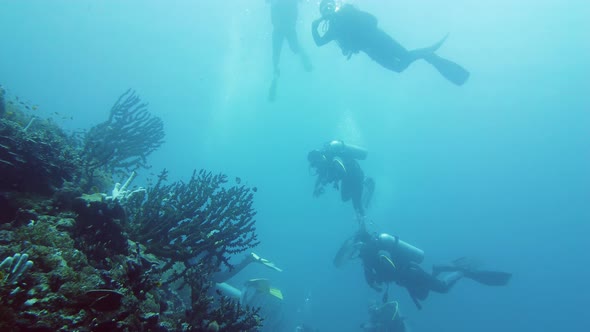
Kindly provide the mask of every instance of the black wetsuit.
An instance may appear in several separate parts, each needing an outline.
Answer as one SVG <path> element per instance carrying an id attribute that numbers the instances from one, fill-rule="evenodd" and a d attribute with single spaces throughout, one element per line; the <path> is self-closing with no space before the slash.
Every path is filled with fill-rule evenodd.
<path id="1" fill-rule="evenodd" d="M 321 38 L 316 30 L 312 31 L 320 38 L 313 37 L 317 45 L 321 46 L 332 40 L 336 41 L 342 50 L 343 55 L 350 57 L 353 54 L 362 51 L 375 61 L 388 69 L 399 72 L 405 69 L 413 61 L 419 58 L 407 50 L 386 33 L 378 27 L 376 18 L 372 14 L 359 10 L 351 5 L 347 4 L 331 16 L 327 21 L 327 30 Z"/>
<path id="2" fill-rule="evenodd" d="M 365 277 L 368 284 L 375 289 L 380 290 L 379 285 L 394 282 L 406 289 L 417 306 L 421 307 L 419 301 L 426 299 L 430 291 L 441 293 L 447 293 L 460 278 L 459 274 L 446 280 L 442 280 L 423 270 L 418 264 L 408 260 L 404 257 L 397 256 L 395 251 L 396 241 L 395 237 L 387 234 L 382 234 L 379 236 L 366 236 L 366 241 L 361 251 L 360 256 L 363 262 Z"/>
<path id="3" fill-rule="evenodd" d="M 346 168 L 346 172 L 341 181 L 341 197 L 342 201 L 352 200 L 353 207 L 362 217 L 364 214 L 364 208 L 362 202 L 362 195 L 365 175 L 357 161 L 353 159 L 342 159 Z"/>
<path id="4" fill-rule="evenodd" d="M 341 198 L 344 202 L 351 200 L 355 210 L 360 216 L 364 216 L 364 209 L 362 196 L 364 187 L 365 176 L 358 162 L 352 157 L 345 152 L 335 151 L 329 145 L 322 151 L 327 161 L 323 166 L 318 167 L 317 171 L 318 179 L 316 183 L 316 189 L 324 185 L 331 183 L 340 184 Z"/>
<path id="5" fill-rule="evenodd" d="M 404 322 L 404 318 L 400 316 L 397 302 L 388 302 L 383 304 L 371 306 L 369 309 L 369 315 L 370 321 L 362 326 L 365 332 L 405 332 L 407 329 Z"/>
<path id="6" fill-rule="evenodd" d="M 469 72 L 459 65 L 434 53 L 444 41 L 446 37 L 437 43 L 429 47 L 413 50 L 408 50 L 378 27 L 376 17 L 347 3 L 327 18 L 315 20 L 312 26 L 312 35 L 317 46 L 322 46 L 332 41 L 336 41 L 340 47 L 344 55 L 350 58 L 352 55 L 361 51 L 365 53 L 373 60 L 388 69 L 397 72 L 402 72 L 412 63 L 419 59 L 423 59 L 432 65 L 447 79 L 455 84 L 460 85 L 464 84 L 469 76 Z M 325 30 L 323 35 L 319 35 L 318 28 Z"/>

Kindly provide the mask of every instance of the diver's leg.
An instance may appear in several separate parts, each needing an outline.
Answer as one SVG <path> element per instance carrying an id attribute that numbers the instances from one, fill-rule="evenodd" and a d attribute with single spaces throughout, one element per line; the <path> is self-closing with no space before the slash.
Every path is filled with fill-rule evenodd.
<path id="1" fill-rule="evenodd" d="M 348 172 L 342 180 L 341 189 L 341 195 L 342 201 L 352 200 L 353 207 L 359 218 L 364 216 L 364 210 L 362 202 L 363 180 L 364 175 L 358 166 L 356 168 L 350 165 Z"/>
<path id="2" fill-rule="evenodd" d="M 445 41 L 448 35 L 429 47 L 408 51 L 400 44 L 384 32 L 381 32 L 373 41 L 374 46 L 367 49 L 366 52 L 371 58 L 386 68 L 399 73 L 405 70 L 416 60 L 423 59 L 431 64 L 446 78 L 457 85 L 461 85 L 466 81 L 469 76 L 469 72 L 457 64 L 453 62 L 438 56 L 434 52 L 438 50 Z"/>
<path id="3" fill-rule="evenodd" d="M 278 81 L 278 78 L 280 74 L 279 64 L 282 47 L 284 36 L 281 31 L 275 28 L 272 34 L 272 46 L 273 52 L 272 56 L 273 64 L 273 78 L 271 84 L 269 88 L 268 96 L 268 100 L 272 102 L 276 99 L 276 93 Z"/>
<path id="4" fill-rule="evenodd" d="M 450 265 L 434 264 L 432 268 L 432 274 L 435 278 L 436 277 L 440 274 L 446 272 L 455 272 L 463 270 L 459 267 L 455 265 Z"/>
<path id="5" fill-rule="evenodd" d="M 349 174 L 345 174 L 341 181 L 340 186 L 341 195 L 341 199 L 344 203 L 345 202 L 349 201 L 352 197 L 352 186 Z"/>
<path id="6" fill-rule="evenodd" d="M 440 293 L 447 293 L 456 283 L 458 281 L 463 277 L 463 272 L 454 272 L 448 275 L 445 279 L 439 279 L 431 275 L 428 279 L 428 283 L 430 290 Z"/>
<path id="7" fill-rule="evenodd" d="M 214 282 L 219 283 L 224 282 L 228 280 L 237 274 L 241 271 L 247 266 L 251 263 L 256 261 L 251 253 L 244 257 L 240 262 L 236 264 L 231 268 L 225 271 L 222 271 L 214 274 L 213 278 L 212 278 Z"/>
<path id="8" fill-rule="evenodd" d="M 313 70 L 313 67 L 304 49 L 300 45 L 295 29 L 294 28 L 289 31 L 285 33 L 285 37 L 293 53 L 298 54 L 300 58 L 305 71 L 309 72 Z"/>
<path id="9" fill-rule="evenodd" d="M 292 52 L 296 54 L 298 54 L 301 50 L 300 46 L 295 29 L 294 28 L 292 29 L 288 29 L 290 30 L 284 32 L 285 38 L 287 41 Z"/>
<path id="10" fill-rule="evenodd" d="M 272 42 L 273 54 L 272 54 L 274 74 L 276 76 L 278 76 L 280 72 L 279 69 L 279 65 L 282 47 L 283 42 L 284 38 L 285 37 L 283 33 L 277 29 L 273 29 L 272 38 Z"/>
<path id="11" fill-rule="evenodd" d="M 389 35 L 379 29 L 371 39 L 370 46 L 364 49 L 365 53 L 372 59 L 384 67 L 397 73 L 404 71 L 411 63 L 419 58 L 420 54 L 409 51 Z"/>
<path id="12" fill-rule="evenodd" d="M 446 35 L 445 37 L 436 43 L 431 46 L 424 48 L 412 50 L 398 50 L 395 59 L 397 61 L 392 61 L 394 67 L 396 67 L 398 72 L 405 70 L 411 64 L 415 61 L 421 59 L 426 59 L 432 56 L 437 49 L 443 44 L 447 37 Z"/>
<path id="13" fill-rule="evenodd" d="M 403 274 L 401 280 L 403 280 L 399 284 L 406 288 L 412 300 L 416 306 L 418 310 L 422 309 L 421 301 L 425 300 L 428 296 L 430 291 L 429 282 L 429 274 L 422 270 L 420 266 L 414 264 L 406 269 L 399 271 Z"/>

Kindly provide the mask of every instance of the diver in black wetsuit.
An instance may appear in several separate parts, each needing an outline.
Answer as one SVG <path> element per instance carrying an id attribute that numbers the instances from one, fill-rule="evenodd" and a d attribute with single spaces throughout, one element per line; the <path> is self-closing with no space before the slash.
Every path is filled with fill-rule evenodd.
<path id="1" fill-rule="evenodd" d="M 465 277 L 485 285 L 494 286 L 503 286 L 507 284 L 511 277 L 510 273 L 477 269 L 473 261 L 465 258 L 459 259 L 448 265 L 434 265 L 432 274 L 424 271 L 420 265 L 424 257 L 423 251 L 391 235 L 384 233 L 377 235 L 372 235 L 362 228 L 356 235 L 346 241 L 339 251 L 334 261 L 335 265 L 340 266 L 346 259 L 353 258 L 356 254 L 362 261 L 366 280 L 370 287 L 378 291 L 382 291 L 381 285 L 393 282 L 405 288 L 418 308 L 422 309 L 420 302 L 426 299 L 430 291 L 441 293 L 446 293 L 461 279 Z M 439 278 L 440 273 L 447 273 L 446 279 Z"/>
<path id="2" fill-rule="evenodd" d="M 374 304 L 369 307 L 369 321 L 361 325 L 361 328 L 363 328 L 364 332 L 406 332 L 407 328 L 405 322 L 405 318 L 400 315 L 398 302 L 394 301 L 391 301 L 380 304 Z"/>
<path id="3" fill-rule="evenodd" d="M 312 22 L 312 35 L 317 46 L 322 46 L 332 41 L 337 41 L 344 55 L 349 58 L 354 54 L 361 51 L 365 53 L 372 59 L 387 69 L 397 72 L 402 72 L 412 63 L 419 59 L 423 59 L 432 65 L 448 80 L 457 85 L 465 84 L 469 76 L 469 71 L 457 64 L 434 53 L 445 42 L 446 37 L 430 47 L 414 50 L 407 50 L 390 36 L 377 26 L 377 19 L 373 15 L 362 11 L 349 4 L 338 7 L 334 0 L 322 0 L 320 4 L 320 12 L 322 17 Z M 322 36 L 318 31 L 321 23 L 324 23 Z"/>
<path id="4" fill-rule="evenodd" d="M 280 72 L 279 65 L 283 42 L 287 41 L 292 52 L 299 55 L 305 70 L 310 72 L 313 68 L 306 53 L 300 46 L 296 31 L 296 25 L 298 14 L 298 2 L 301 0 L 266 0 L 267 3 L 270 3 L 271 15 L 271 21 L 273 26 L 272 39 L 272 47 L 273 51 L 272 56 L 273 61 L 274 75 L 269 94 L 269 100 L 274 101 L 276 94 L 276 86 Z"/>
<path id="5" fill-rule="evenodd" d="M 314 149 L 308 153 L 308 159 L 311 168 L 315 168 L 317 176 L 313 194 L 317 196 L 321 195 L 324 191 L 324 187 L 329 184 L 333 184 L 336 189 L 340 189 L 342 201 L 351 201 L 360 221 L 365 215 L 365 210 L 368 206 L 372 195 L 374 191 L 375 183 L 373 179 L 365 176 L 357 160 L 362 160 L 366 158 L 367 152 L 366 150 L 357 146 L 346 144 L 340 140 L 334 140 L 325 144 L 323 150 Z"/>

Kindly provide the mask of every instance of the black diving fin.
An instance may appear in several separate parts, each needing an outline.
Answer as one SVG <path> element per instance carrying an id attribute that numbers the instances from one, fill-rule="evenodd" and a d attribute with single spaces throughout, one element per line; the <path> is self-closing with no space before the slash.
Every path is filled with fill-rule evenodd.
<path id="1" fill-rule="evenodd" d="M 468 79 L 470 75 L 469 71 L 464 68 L 458 64 L 450 60 L 441 57 L 433 53 L 433 54 L 425 58 L 426 61 L 434 66 L 446 79 L 455 84 L 459 86 L 463 85 Z"/>

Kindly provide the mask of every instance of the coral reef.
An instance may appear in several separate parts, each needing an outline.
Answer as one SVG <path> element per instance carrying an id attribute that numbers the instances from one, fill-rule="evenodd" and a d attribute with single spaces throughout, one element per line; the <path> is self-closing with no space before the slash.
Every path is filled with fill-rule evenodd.
<path id="1" fill-rule="evenodd" d="M 5 92 L 4 88 L 0 85 L 0 117 L 4 116 L 5 110 L 6 112 L 5 100 L 4 95 L 5 97 Z"/>
<path id="2" fill-rule="evenodd" d="M 53 123 L 18 110 L 13 108 L 0 119 L 0 211 L 0 257 L 7 257 L 0 265 L 0 330 L 5 331 L 252 331 L 262 324 L 255 308 L 245 308 L 225 297 L 213 296 L 211 277 L 224 265 L 231 268 L 230 257 L 258 244 L 252 205 L 255 188 L 227 184 L 227 176 L 204 171 L 195 171 L 189 181 L 165 184 L 167 174 L 164 170 L 153 187 L 128 189 L 132 177 L 123 186 L 117 185 L 111 196 L 101 193 L 112 187 L 112 173 L 131 167 L 148 167 L 145 157 L 160 145 L 163 135 L 161 120 L 151 117 L 133 92 L 127 91 L 116 103 L 107 122 L 93 128 L 82 141 L 67 135 Z M 152 133 L 140 140 L 144 129 Z"/>
<path id="3" fill-rule="evenodd" d="M 22 126 L 35 118 L 21 112 L 11 111 L 11 119 L 5 118 L 0 119 L 0 172 L 2 176 L 0 180 L 0 190 L 9 191 L 49 194 L 62 185 L 64 181 L 73 181 L 78 178 L 80 173 L 78 152 L 73 138 L 69 136 L 54 123 L 50 121 L 38 119 L 25 131 L 26 126 Z"/>
<path id="4" fill-rule="evenodd" d="M 136 207 L 129 203 L 131 238 L 147 246 L 149 251 L 162 257 L 177 261 L 186 261 L 197 256 L 200 261 L 215 265 L 224 264 L 229 267 L 228 255 L 241 252 L 258 244 L 254 230 L 254 218 L 255 212 L 252 207 L 252 199 L 254 190 L 243 185 L 224 188 L 228 177 L 222 174 L 214 175 L 203 170 L 194 173 L 187 183 L 179 181 L 169 185 L 164 185 L 167 173 L 165 169 L 159 176 L 155 186 L 147 191 L 147 200 Z"/>
<path id="5" fill-rule="evenodd" d="M 28 270 L 33 266 L 33 262 L 28 259 L 28 254 L 23 254 L 17 253 L 10 257 L 6 257 L 0 264 L 0 282 L 4 284 L 11 284 L 15 283 L 25 275 Z"/>
<path id="6" fill-rule="evenodd" d="M 165 282 L 167 284 L 181 280 L 181 287 L 187 286 L 190 293 L 191 307 L 188 313 L 188 320 L 192 326 L 200 326 L 210 318 L 219 316 L 219 310 L 209 311 L 213 300 L 208 294 L 211 284 L 208 280 L 211 275 L 219 271 L 221 265 L 232 268 L 229 259 L 231 255 L 242 252 L 258 244 L 254 226 L 254 218 L 255 212 L 252 207 L 254 189 L 241 185 L 226 188 L 227 176 L 204 171 L 194 171 L 188 183 L 176 182 L 169 185 L 164 184 L 167 173 L 165 169 L 160 175 L 154 187 L 147 190 L 147 199 L 140 201 L 128 201 L 129 229 L 130 239 L 146 245 L 146 251 L 168 261 L 161 270 L 169 270 L 175 267 L 173 272 Z M 235 324 L 256 326 L 259 322 L 239 306 L 229 321 Z M 221 306 L 234 306 L 235 304 L 225 300 Z M 224 313 L 233 312 L 225 309 Z"/>
<path id="7" fill-rule="evenodd" d="M 108 120 L 91 128 L 85 136 L 83 144 L 84 146 L 82 155 L 85 161 L 87 174 L 91 175 L 98 168 L 104 168 L 111 172 L 120 171 L 127 171 L 148 166 L 146 157 L 161 146 L 165 135 L 162 120 L 148 113 L 147 103 L 143 103 L 133 90 L 129 89 L 121 95 L 111 109 Z"/>

